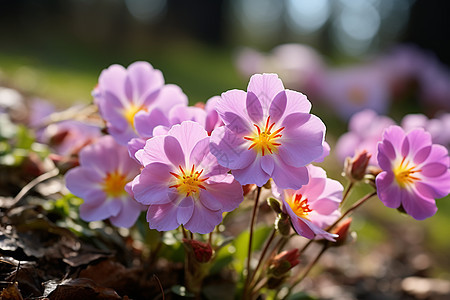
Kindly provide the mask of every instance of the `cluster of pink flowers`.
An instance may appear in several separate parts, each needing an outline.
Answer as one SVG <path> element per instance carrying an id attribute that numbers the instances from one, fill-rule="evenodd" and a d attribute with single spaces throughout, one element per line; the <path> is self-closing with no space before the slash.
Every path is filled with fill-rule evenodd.
<path id="1" fill-rule="evenodd" d="M 442 110 L 447 112 L 450 108 L 450 69 L 443 64 L 433 55 L 411 45 L 400 45 L 392 49 L 387 54 L 367 60 L 364 63 L 352 66 L 338 67 L 328 66 L 322 56 L 313 48 L 300 44 L 286 44 L 275 47 L 268 55 L 248 48 L 241 51 L 236 60 L 237 67 L 246 77 L 253 73 L 268 72 L 277 72 L 289 87 L 305 91 L 311 97 L 322 102 L 327 108 L 332 107 L 341 118 L 348 120 L 354 113 L 366 109 L 371 109 L 380 114 L 386 114 L 393 101 L 402 101 L 410 96 L 412 90 L 418 90 L 417 97 L 423 110 L 427 112 L 432 112 Z"/>
<path id="2" fill-rule="evenodd" d="M 192 232 L 204 234 L 211 232 L 222 222 L 223 214 L 237 208 L 244 198 L 242 185 L 254 184 L 261 187 L 272 179 L 272 193 L 281 201 L 283 213 L 290 218 L 293 227 L 298 234 L 311 239 L 325 239 L 334 241 L 337 236 L 325 230 L 341 216 L 339 208 L 343 195 L 343 187 L 338 181 L 327 178 L 326 172 L 312 163 L 321 162 L 331 149 L 325 141 L 325 126 L 321 119 L 310 113 L 311 104 L 304 94 L 285 88 L 277 74 L 256 74 L 251 77 L 246 91 L 230 90 L 208 100 L 206 105 L 188 106 L 187 97 L 178 86 L 165 83 L 161 72 L 145 62 L 135 62 L 127 68 L 117 65 L 112 66 L 102 72 L 93 94 L 109 135 L 98 138 L 80 151 L 80 166 L 70 170 L 66 176 L 67 186 L 71 192 L 86 200 L 80 208 L 81 216 L 86 221 L 109 219 L 114 225 L 128 227 L 133 225 L 142 210 L 147 210 L 147 219 L 150 228 L 162 231 L 174 230 L 181 225 Z M 340 157 L 354 156 L 355 151 L 367 150 L 372 156 L 371 165 L 377 165 L 383 170 L 376 180 L 379 197 L 389 207 L 400 207 L 417 219 L 429 217 L 436 209 L 433 199 L 447 195 L 450 189 L 449 157 L 445 147 L 432 144 L 430 136 L 421 129 L 404 133 L 400 127 L 388 127 L 395 124 L 392 120 L 367 110 L 355 115 L 350 122 L 350 132 L 344 135 L 338 143 L 337 152 Z M 420 126 L 427 128 L 425 119 Z"/>

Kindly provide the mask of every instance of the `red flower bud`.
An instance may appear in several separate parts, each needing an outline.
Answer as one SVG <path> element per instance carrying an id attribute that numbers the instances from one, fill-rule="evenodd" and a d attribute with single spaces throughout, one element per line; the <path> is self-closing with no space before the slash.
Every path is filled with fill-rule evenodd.
<path id="1" fill-rule="evenodd" d="M 331 244 L 333 246 L 340 246 L 344 244 L 347 240 L 350 225 L 352 221 L 352 218 L 347 218 L 336 226 L 332 232 L 333 233 L 339 235 L 336 239 L 336 242 Z"/>
<path id="2" fill-rule="evenodd" d="M 213 252 L 213 251 L 211 247 L 208 243 L 201 242 L 196 240 L 193 240 L 183 239 L 184 244 L 188 250 L 188 251 L 192 251 L 193 255 L 198 262 L 203 263 L 209 262 L 212 256 Z"/>
<path id="3" fill-rule="evenodd" d="M 284 276 L 287 272 L 298 264 L 299 264 L 299 250 L 296 248 L 291 250 L 282 252 L 277 255 L 271 259 L 269 267 L 269 273 L 274 277 L 280 277 Z"/>
<path id="4" fill-rule="evenodd" d="M 243 188 L 243 195 L 245 196 L 251 192 L 256 186 L 255 184 L 247 184 L 242 186 Z"/>
<path id="5" fill-rule="evenodd" d="M 365 149 L 357 154 L 352 158 L 347 158 L 344 169 L 346 176 L 347 176 L 353 181 L 359 181 L 363 179 L 365 174 L 366 174 L 366 170 L 371 156 Z"/>

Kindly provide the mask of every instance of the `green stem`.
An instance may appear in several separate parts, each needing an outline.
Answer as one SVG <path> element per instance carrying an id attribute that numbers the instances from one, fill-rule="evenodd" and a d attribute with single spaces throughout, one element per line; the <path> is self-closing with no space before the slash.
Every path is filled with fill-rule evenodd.
<path id="1" fill-rule="evenodd" d="M 262 187 L 258 187 L 256 197 L 254 203 L 250 225 L 249 240 L 248 247 L 247 262 L 246 271 L 247 269 L 246 280 L 244 286 L 244 299 L 246 297 L 250 279 L 251 275 L 251 266 L 252 245 L 253 233 L 254 229 L 254 225 L 257 213 L 259 198 L 261 193 Z"/>
<path id="2" fill-rule="evenodd" d="M 293 287 L 294 287 L 298 284 L 308 275 L 311 270 L 316 264 L 318 262 L 320 258 L 327 249 L 329 247 L 329 243 L 327 242 L 325 242 L 321 250 L 317 255 L 314 260 L 310 262 L 310 263 L 305 270 L 293 283 L 290 287 L 287 295 L 286 296 L 286 297 L 289 296 L 292 291 Z"/>
<path id="3" fill-rule="evenodd" d="M 368 194 L 353 204 L 344 214 L 331 225 L 326 229 L 326 231 L 330 231 L 332 229 L 342 220 L 356 209 L 359 207 L 369 199 L 377 194 L 376 191 L 372 192 L 373 193 Z"/>
<path id="4" fill-rule="evenodd" d="M 350 182 L 346 189 L 344 193 L 343 198 L 340 204 L 340 208 L 341 206 L 342 208 L 343 204 L 348 197 L 352 188 L 354 187 L 354 183 L 355 182 L 351 181 Z"/>
<path id="5" fill-rule="evenodd" d="M 251 287 L 253 284 L 253 282 L 256 274 L 261 265 L 268 250 L 270 245 L 272 242 L 276 234 L 276 230 L 275 227 L 272 231 L 272 232 L 264 247 L 260 257 L 257 265 L 254 270 L 252 275 L 249 281 Z"/>

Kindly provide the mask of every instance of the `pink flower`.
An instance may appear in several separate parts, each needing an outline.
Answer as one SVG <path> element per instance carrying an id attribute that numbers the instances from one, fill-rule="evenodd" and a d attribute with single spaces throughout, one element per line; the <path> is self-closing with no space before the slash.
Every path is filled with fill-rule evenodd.
<path id="1" fill-rule="evenodd" d="M 433 143 L 440 144 L 447 147 L 447 149 L 450 149 L 450 131 L 446 129 L 450 128 L 450 113 L 442 113 L 435 118 L 429 119 L 425 115 L 421 114 L 411 114 L 407 115 L 402 119 L 401 126 L 406 132 L 418 128 L 422 128 L 431 134 L 432 140 Z"/>
<path id="2" fill-rule="evenodd" d="M 339 209 L 339 205 L 342 200 L 343 187 L 338 181 L 327 178 L 326 173 L 322 168 L 311 165 L 308 166 L 309 176 L 309 182 L 298 190 L 286 189 L 280 189 L 277 185 L 272 188 L 274 196 L 280 198 L 283 204 L 283 210 L 290 218 L 295 231 L 300 235 L 310 239 L 317 238 L 324 238 L 333 242 L 337 235 L 326 232 L 324 229 L 338 219 L 340 215 Z"/>
<path id="3" fill-rule="evenodd" d="M 341 136 L 337 142 L 335 150 L 338 158 L 343 163 L 347 157 L 351 157 L 365 150 L 366 150 L 371 157 L 369 164 L 375 166 L 377 165 L 376 155 L 377 151 L 377 143 L 381 140 L 383 131 L 388 127 L 396 123 L 388 117 L 379 115 L 372 110 L 367 109 L 353 115 L 349 123 L 349 131 Z"/>
<path id="4" fill-rule="evenodd" d="M 68 156 L 76 154 L 85 146 L 93 142 L 102 136 L 100 128 L 96 126 L 84 123 L 74 120 L 67 120 L 57 123 L 51 124 L 47 127 L 45 129 L 42 134 L 41 139 L 51 146 L 52 150 L 56 153 L 63 156 Z"/>
<path id="5" fill-rule="evenodd" d="M 67 188 L 75 195 L 85 200 L 80 207 L 80 215 L 83 220 L 88 221 L 95 221 L 109 218 L 112 224 L 123 227 L 131 227 L 137 219 L 141 211 L 145 208 L 134 200 L 126 190 L 129 183 L 139 172 L 139 165 L 129 157 L 126 147 L 117 144 L 111 136 L 103 136 L 94 143 L 87 146 L 80 151 L 80 166 L 73 169 L 69 170 L 65 177 Z"/>
<path id="6" fill-rule="evenodd" d="M 371 109 L 381 114 L 386 112 L 390 103 L 389 87 L 382 71 L 371 66 L 365 66 L 338 70 L 333 70 L 328 72 L 321 82 L 320 92 L 323 99 L 327 104 L 331 105 L 337 114 L 346 120 L 356 113 L 365 109 Z"/>
<path id="7" fill-rule="evenodd" d="M 202 107 L 198 106 L 199 105 L 194 106 L 176 105 L 168 112 L 166 121 L 156 126 L 148 126 L 149 120 L 147 115 L 138 115 L 135 119 L 136 127 L 139 133 L 144 133 L 145 130 L 149 133 L 141 135 L 149 137 L 159 135 L 166 135 L 172 126 L 176 124 L 179 124 L 184 121 L 193 121 L 198 123 L 207 130 L 208 134 L 210 135 L 213 129 L 223 124 L 215 109 L 217 102 L 220 97 L 215 96 L 209 99 L 206 103 L 206 105 L 202 103 Z M 149 138 L 133 138 L 128 144 L 130 156 L 135 157 L 136 152 L 144 147 L 145 141 Z"/>
<path id="8" fill-rule="evenodd" d="M 210 139 L 206 131 L 200 124 L 190 121 L 186 121 L 178 125 L 174 125 L 169 131 L 167 135 L 155 136 L 147 141 L 144 148 L 136 152 L 136 157 L 144 167 L 141 172 L 133 181 L 132 190 L 137 201 L 148 206 L 147 219 L 150 228 L 160 231 L 174 230 L 182 223 L 187 230 L 204 234 L 211 232 L 222 220 L 222 213 L 234 210 L 243 201 L 243 191 L 241 186 L 228 171 L 217 163 L 217 159 L 212 155 L 209 149 Z"/>
<path id="9" fill-rule="evenodd" d="M 308 173 L 305 166 L 315 160 L 321 158 L 324 151 L 324 144 L 325 126 L 319 118 L 309 113 L 312 105 L 303 94 L 289 90 L 285 90 L 281 81 L 276 74 L 258 74 L 251 77 L 247 91 L 231 90 L 224 93 L 217 105 L 217 110 L 225 125 L 214 130 L 211 135 L 211 150 L 221 165 L 232 170 L 234 176 L 242 185 L 254 183 L 262 187 L 271 177 L 279 187 L 297 189 L 308 182 Z"/>
<path id="10" fill-rule="evenodd" d="M 310 93 L 315 92 L 322 77 L 325 69 L 325 65 L 322 57 L 315 49 L 303 44 L 283 44 L 276 47 L 269 53 L 265 54 L 249 48 L 245 48 L 240 51 L 236 59 L 236 64 L 239 71 L 246 77 L 256 73 L 277 73 L 281 77 L 288 88 L 306 90 Z"/>
<path id="11" fill-rule="evenodd" d="M 167 115 L 170 109 L 177 105 L 187 105 L 187 97 L 178 86 L 169 84 L 165 86 L 163 75 L 159 70 L 155 70 L 148 62 L 135 62 L 126 69 L 119 65 L 113 65 L 101 72 L 98 85 L 92 93 L 95 98 L 95 102 L 99 107 L 100 113 L 107 123 L 108 131 L 120 144 L 126 145 L 132 138 L 141 137 L 145 139 L 151 137 L 153 128 L 159 125 L 168 125 Z"/>
<path id="12" fill-rule="evenodd" d="M 400 126 L 391 126 L 384 132 L 382 141 L 378 144 L 378 163 L 383 171 L 376 177 L 376 184 L 378 196 L 387 207 L 394 208 L 402 208 L 415 219 L 422 220 L 435 214 L 436 210 L 435 198 L 445 197 L 450 191 L 450 177 L 448 152 L 446 148 L 432 143 L 430 134 L 421 129 L 416 129 L 406 134 Z"/>

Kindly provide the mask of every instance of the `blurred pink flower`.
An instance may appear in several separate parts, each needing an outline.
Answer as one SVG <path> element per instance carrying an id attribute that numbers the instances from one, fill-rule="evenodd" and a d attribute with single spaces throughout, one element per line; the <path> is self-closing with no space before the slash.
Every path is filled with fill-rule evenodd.
<path id="1" fill-rule="evenodd" d="M 331 106 L 334 111 L 342 118 L 346 120 L 356 113 L 365 109 L 371 109 L 380 114 L 386 113 L 390 105 L 390 97 L 388 84 L 382 73 L 379 69 L 372 66 L 363 66 L 344 69 L 339 69 L 331 70 L 326 74 L 321 82 L 320 91 L 320 97 L 326 104 Z"/>
<path id="2" fill-rule="evenodd" d="M 365 149 L 371 156 L 369 164 L 376 166 L 377 164 L 376 156 L 377 150 L 377 143 L 381 140 L 383 131 L 388 127 L 396 123 L 388 117 L 378 115 L 375 111 L 367 109 L 353 115 L 349 122 L 349 131 L 341 136 L 337 141 L 335 149 L 338 159 L 343 163 L 347 157 L 352 157 Z"/>
<path id="3" fill-rule="evenodd" d="M 272 189 L 274 196 L 281 199 L 283 204 L 283 211 L 289 215 L 293 226 L 296 232 L 300 235 L 310 239 L 319 238 L 323 238 L 332 241 L 338 236 L 327 232 L 324 229 L 335 221 L 340 217 L 339 205 L 342 200 L 343 187 L 338 181 L 327 178 L 326 172 L 321 168 L 309 164 L 308 169 L 309 179 L 308 183 L 297 190 L 287 189 L 281 189 L 275 184 Z"/>
<path id="4" fill-rule="evenodd" d="M 449 158 L 447 148 L 432 143 L 430 134 L 421 129 L 415 129 L 406 134 L 400 126 L 391 126 L 384 132 L 382 141 L 378 144 L 378 153 L 377 157 L 379 165 L 383 171 L 376 177 L 376 184 L 378 196 L 387 207 L 403 209 L 416 220 L 422 220 L 435 214 L 436 210 L 435 198 L 445 197 L 450 191 L 450 183 Z"/>
<path id="5" fill-rule="evenodd" d="M 234 210 L 243 200 L 243 192 L 242 187 L 226 169 L 218 164 L 216 158 L 211 154 L 209 146 L 210 138 L 205 130 L 200 124 L 190 121 L 185 121 L 178 125 L 174 125 L 169 131 L 167 135 L 160 135 L 147 140 L 144 148 L 136 152 L 136 157 L 143 166 L 141 173 L 133 180 L 132 190 L 137 201 L 148 206 L 147 219 L 150 228 L 160 231 L 166 231 L 176 229 L 180 224 L 190 231 L 204 234 L 212 231 L 222 220 L 222 213 Z"/>
<path id="6" fill-rule="evenodd" d="M 276 47 L 268 54 L 264 54 L 250 48 L 246 48 L 240 51 L 237 56 L 236 61 L 237 68 L 243 75 L 247 77 L 257 73 L 274 73 L 278 74 L 288 88 L 296 89 L 304 91 L 307 91 L 308 95 L 317 91 L 318 83 L 322 78 L 325 67 L 322 56 L 313 48 L 302 44 L 284 44 Z"/>
<path id="7" fill-rule="evenodd" d="M 126 190 L 129 183 L 139 172 L 139 165 L 129 157 L 126 147 L 117 144 L 111 136 L 103 136 L 94 143 L 82 149 L 80 153 L 80 166 L 73 169 L 69 170 L 65 177 L 67 188 L 75 195 L 83 199 L 84 203 L 80 207 L 80 217 L 86 221 L 96 221 L 109 218 L 112 224 L 123 227 L 131 227 L 137 219 L 140 213 L 145 207 L 134 200 L 132 196 Z"/>
<path id="8" fill-rule="evenodd" d="M 68 120 L 48 125 L 44 130 L 41 137 L 41 141 L 43 141 L 49 145 L 55 153 L 64 156 L 69 156 L 78 154 L 81 149 L 95 141 L 102 136 L 101 129 L 97 126 L 88 124 L 74 120 Z"/>
<path id="9" fill-rule="evenodd" d="M 231 90 L 223 93 L 217 105 L 217 110 L 225 125 L 214 130 L 211 135 L 211 150 L 221 165 L 232 170 L 233 175 L 242 185 L 251 184 L 264 185 L 271 177 L 280 188 L 299 188 L 308 182 L 307 170 L 305 166 L 321 157 L 324 151 L 325 124 L 315 115 L 310 114 L 311 104 L 304 94 L 290 90 L 285 90 L 283 84 L 276 74 L 256 74 L 251 77 L 247 91 Z"/>
<path id="10" fill-rule="evenodd" d="M 407 115 L 402 119 L 401 126 L 406 132 L 410 131 L 417 128 L 422 128 L 431 134 L 432 140 L 433 143 L 442 145 L 450 149 L 450 113 L 443 113 L 434 118 L 430 119 L 426 116 L 422 114 L 411 114 Z"/>

